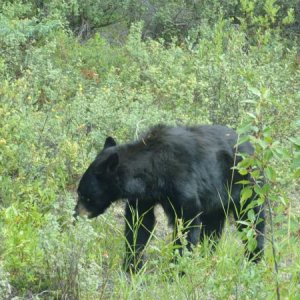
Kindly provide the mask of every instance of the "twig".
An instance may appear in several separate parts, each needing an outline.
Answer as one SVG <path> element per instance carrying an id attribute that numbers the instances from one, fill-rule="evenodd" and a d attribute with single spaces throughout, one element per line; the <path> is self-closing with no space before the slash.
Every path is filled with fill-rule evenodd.
<path id="1" fill-rule="evenodd" d="M 268 206 L 270 223 L 271 239 L 271 243 L 272 251 L 274 262 L 274 267 L 276 274 L 276 288 L 277 300 L 280 300 L 280 291 L 278 279 L 279 271 L 276 252 L 274 238 L 274 227 L 272 214 L 272 210 L 269 198 L 267 196 L 267 201 L 266 201 Z"/>

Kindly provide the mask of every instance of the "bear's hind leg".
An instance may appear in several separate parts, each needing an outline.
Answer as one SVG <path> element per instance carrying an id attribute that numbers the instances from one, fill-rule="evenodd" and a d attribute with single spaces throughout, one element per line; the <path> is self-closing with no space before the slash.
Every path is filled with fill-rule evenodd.
<path id="1" fill-rule="evenodd" d="M 217 242 L 221 236 L 221 235 L 223 231 L 225 220 L 226 217 L 224 212 L 222 211 L 218 211 L 208 214 L 202 214 L 201 217 L 201 230 L 200 239 L 201 243 L 204 240 L 205 236 L 207 237 L 214 242 Z"/>

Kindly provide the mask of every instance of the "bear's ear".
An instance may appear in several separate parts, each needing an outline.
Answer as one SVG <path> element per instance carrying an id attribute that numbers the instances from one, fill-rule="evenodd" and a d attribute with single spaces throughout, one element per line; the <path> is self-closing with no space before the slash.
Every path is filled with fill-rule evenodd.
<path id="1" fill-rule="evenodd" d="M 105 171 L 109 173 L 114 173 L 117 169 L 119 165 L 119 157 L 118 153 L 113 153 L 106 159 L 104 163 Z"/>
<path id="2" fill-rule="evenodd" d="M 106 159 L 99 162 L 97 160 L 94 166 L 94 171 L 96 175 L 111 174 L 115 173 L 119 165 L 119 157 L 118 153 L 111 153 Z"/>
<path id="3" fill-rule="evenodd" d="M 105 149 L 111 147 L 116 146 L 116 141 L 111 137 L 107 137 L 105 141 L 104 148 L 102 149 Z"/>

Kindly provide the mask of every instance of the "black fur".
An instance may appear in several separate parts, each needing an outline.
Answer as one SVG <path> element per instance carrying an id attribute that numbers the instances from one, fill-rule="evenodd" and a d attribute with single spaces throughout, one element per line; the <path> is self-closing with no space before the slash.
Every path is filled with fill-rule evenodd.
<path id="1" fill-rule="evenodd" d="M 185 222 L 190 222 L 187 232 L 187 240 L 189 249 L 203 239 L 204 235 L 219 237 L 222 232 L 226 215 L 229 211 L 233 211 L 236 219 L 245 219 L 247 214 L 240 215 L 240 193 L 242 185 L 234 183 L 246 178 L 232 171 L 232 167 L 242 159 L 236 153 L 237 134 L 232 130 L 226 127 L 215 125 L 207 125 L 195 127 L 171 127 L 163 125 L 158 125 L 137 141 L 119 146 L 111 137 L 107 138 L 103 149 L 86 171 L 80 182 L 78 190 L 79 199 L 75 210 L 81 205 L 90 213 L 90 217 L 95 217 L 102 213 L 109 207 L 111 203 L 119 199 L 128 199 L 125 213 L 126 221 L 125 233 L 127 241 L 125 263 L 127 268 L 131 267 L 135 270 L 141 266 L 140 254 L 148 240 L 155 224 L 154 211 L 155 204 L 161 204 L 176 232 L 176 218 L 181 218 Z M 263 250 L 264 216 L 263 206 L 258 206 L 253 209 L 262 221 L 257 224 L 257 248 L 249 255 L 258 261 Z M 238 152 L 252 154 L 253 149 L 250 143 L 246 142 L 238 147 Z M 141 223 L 137 230 L 137 235 L 133 235 L 134 221 L 138 215 Z M 256 197 L 254 194 L 248 203 Z"/>

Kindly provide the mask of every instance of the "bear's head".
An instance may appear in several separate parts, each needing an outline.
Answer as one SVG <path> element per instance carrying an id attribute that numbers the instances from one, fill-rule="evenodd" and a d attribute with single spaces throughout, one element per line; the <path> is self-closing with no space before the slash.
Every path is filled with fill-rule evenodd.
<path id="1" fill-rule="evenodd" d="M 78 188 L 78 201 L 75 210 L 74 217 L 85 215 L 89 218 L 94 218 L 101 214 L 109 207 L 111 203 L 119 198 L 119 194 L 117 184 L 117 175 L 116 175 L 119 164 L 119 156 L 116 150 L 116 143 L 114 139 L 110 137 L 108 137 L 105 142 L 103 149 L 88 168 L 80 180 Z"/>

